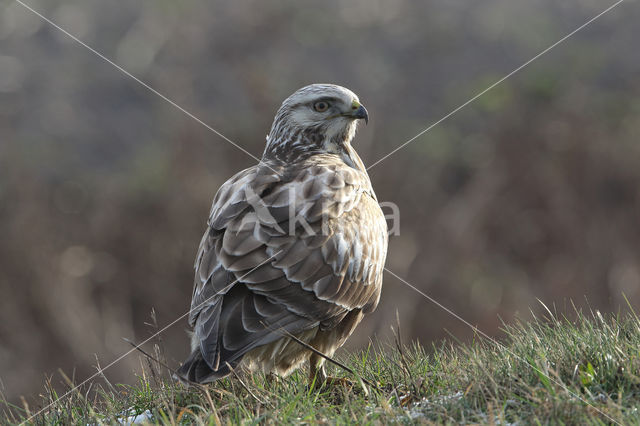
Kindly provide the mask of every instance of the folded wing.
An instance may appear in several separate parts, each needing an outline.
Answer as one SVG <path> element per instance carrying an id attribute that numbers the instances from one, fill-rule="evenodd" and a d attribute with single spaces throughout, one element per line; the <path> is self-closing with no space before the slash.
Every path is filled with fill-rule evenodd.
<path id="1" fill-rule="evenodd" d="M 196 275 L 190 317 L 199 349 L 192 356 L 201 359 L 200 367 L 191 364 L 190 380 L 199 379 L 196 369 L 211 367 L 207 381 L 223 376 L 250 350 L 282 338 L 282 328 L 294 334 L 317 327 L 323 330 L 334 328 L 351 310 L 373 311 L 379 300 L 383 266 L 387 247 L 386 224 L 366 174 L 328 156 L 314 156 L 314 163 L 288 168 L 286 174 L 278 175 L 269 167 L 259 165 L 239 173 L 222 186 L 214 200 L 209 220 L 209 226 L 203 237 L 196 260 Z"/>

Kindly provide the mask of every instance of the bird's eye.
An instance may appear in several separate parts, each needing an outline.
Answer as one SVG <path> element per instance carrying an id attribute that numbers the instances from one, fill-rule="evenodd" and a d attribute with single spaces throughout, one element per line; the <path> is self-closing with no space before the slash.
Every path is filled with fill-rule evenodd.
<path id="1" fill-rule="evenodd" d="M 329 103 L 325 101 L 319 101 L 315 103 L 314 103 L 313 107 L 315 111 L 320 112 L 324 112 L 328 110 L 329 108 Z"/>

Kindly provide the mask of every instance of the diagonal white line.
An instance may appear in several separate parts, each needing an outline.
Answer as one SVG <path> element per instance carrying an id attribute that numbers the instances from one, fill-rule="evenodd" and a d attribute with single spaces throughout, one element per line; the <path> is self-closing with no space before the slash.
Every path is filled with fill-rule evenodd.
<path id="1" fill-rule="evenodd" d="M 411 143 L 418 138 L 429 131 L 433 128 L 470 104 L 527 66 L 559 45 L 575 34 L 589 25 L 599 18 L 619 5 L 626 0 L 618 0 L 618 1 L 563 37 L 559 40 L 540 52 L 536 55 L 480 92 L 448 113 L 444 116 L 390 152 L 366 168 L 369 170 Z"/>
<path id="2" fill-rule="evenodd" d="M 20 0 L 14 0 L 19 4 L 36 15 L 49 24 L 63 33 L 88 50 L 114 67 L 118 70 L 138 83 L 148 90 L 161 98 L 188 116 L 238 149 L 259 162 L 262 160 L 254 155 L 193 114 L 172 100 L 113 61 L 72 34 L 22 1 Z"/>
<path id="3" fill-rule="evenodd" d="M 623 2 L 623 0 L 618 1 L 524 63 L 467 101 L 456 108 L 440 119 L 368 167 L 367 171 L 375 166 L 436 126 L 509 78 L 531 63 L 551 50 Z M 182 112 L 259 162 L 261 160 L 191 113 L 166 96 L 161 93 L 67 31 L 20 0 L 14 0 L 19 4 L 33 13 L 123 73 Z M 567 392 L 593 408 L 614 423 L 619 423 L 578 395 L 572 392 L 562 383 L 547 375 L 529 362 L 523 359 L 464 319 L 385 267 L 386 271 L 411 288 L 432 302 L 470 327 L 479 334 L 523 361 L 555 383 L 561 385 Z M 26 423 L 58 402 L 69 395 L 74 391 L 99 375 L 105 370 L 118 362 L 136 350 L 134 347 L 107 365 L 100 371 L 74 387 L 54 401 L 31 416 L 22 423 Z M 139 344 L 145 344 L 169 328 L 188 315 L 189 311 Z M 267 262 L 281 252 L 278 252 L 256 267 L 256 268 Z M 239 281 L 237 280 L 220 291 L 222 291 Z M 254 268 L 246 274 L 253 272 Z M 215 297 L 219 292 L 210 297 Z"/>
<path id="4" fill-rule="evenodd" d="M 194 308 L 193 307 L 188 311 L 137 345 L 138 347 L 142 346 L 173 326 L 181 320 L 189 315 L 192 310 L 202 307 L 209 302 L 215 297 L 227 290 L 257 269 L 265 264 L 284 251 L 281 250 L 276 253 L 256 266 L 245 274 L 202 302 Z M 134 347 L 108 364 L 103 368 L 66 392 L 57 399 L 41 409 L 26 419 L 20 424 L 25 424 L 46 410 L 55 405 L 68 396 L 74 391 L 100 375 L 107 369 L 111 367 L 138 349 L 137 347 Z"/>
<path id="5" fill-rule="evenodd" d="M 596 411 L 615 424 L 621 425 L 621 423 L 617 421 L 578 394 L 572 391 L 563 383 L 540 370 L 539 368 L 527 360 L 518 355 L 504 345 L 488 335 L 442 304 L 427 294 L 393 272 L 384 266 L 384 270 L 404 284 L 412 289 L 442 309 L 474 330 L 474 332 L 480 335 L 498 347 L 504 350 L 516 358 L 525 363 L 538 373 L 544 376 L 552 382 L 560 386 L 573 397 L 592 407 Z"/>

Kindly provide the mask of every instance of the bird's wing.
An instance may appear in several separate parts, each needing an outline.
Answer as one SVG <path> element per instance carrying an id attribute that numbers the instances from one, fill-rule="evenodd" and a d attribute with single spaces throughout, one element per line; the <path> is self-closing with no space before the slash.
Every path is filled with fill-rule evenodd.
<path id="1" fill-rule="evenodd" d="M 214 199 L 207 231 L 202 241 L 196 262 L 196 279 L 190 320 L 195 328 L 205 360 L 215 369 L 220 360 L 232 360 L 251 349 L 283 337 L 278 328 L 297 333 L 319 325 L 323 329 L 332 328 L 351 310 L 360 309 L 366 312 L 373 310 L 378 302 L 387 243 L 386 223 L 366 175 L 330 158 L 288 169 L 279 176 L 264 166 L 257 166 L 240 173 L 223 185 Z"/>

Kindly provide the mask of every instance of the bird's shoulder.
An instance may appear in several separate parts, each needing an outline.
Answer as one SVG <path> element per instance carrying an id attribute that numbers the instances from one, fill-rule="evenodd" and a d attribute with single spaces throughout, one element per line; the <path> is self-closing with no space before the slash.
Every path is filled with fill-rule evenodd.
<path id="1" fill-rule="evenodd" d="M 339 156 L 332 154 L 323 154 L 314 156 L 293 164 L 266 163 L 262 162 L 238 173 L 225 182 L 220 188 L 213 199 L 208 224 L 215 229 L 224 229 L 234 217 L 258 212 L 258 220 L 265 222 L 285 220 L 293 213 L 310 221 L 318 220 L 323 216 L 337 217 L 352 209 L 366 198 L 377 206 L 377 200 L 366 171 L 349 166 L 342 161 Z M 271 216 L 260 215 L 260 211 L 268 212 Z"/>

